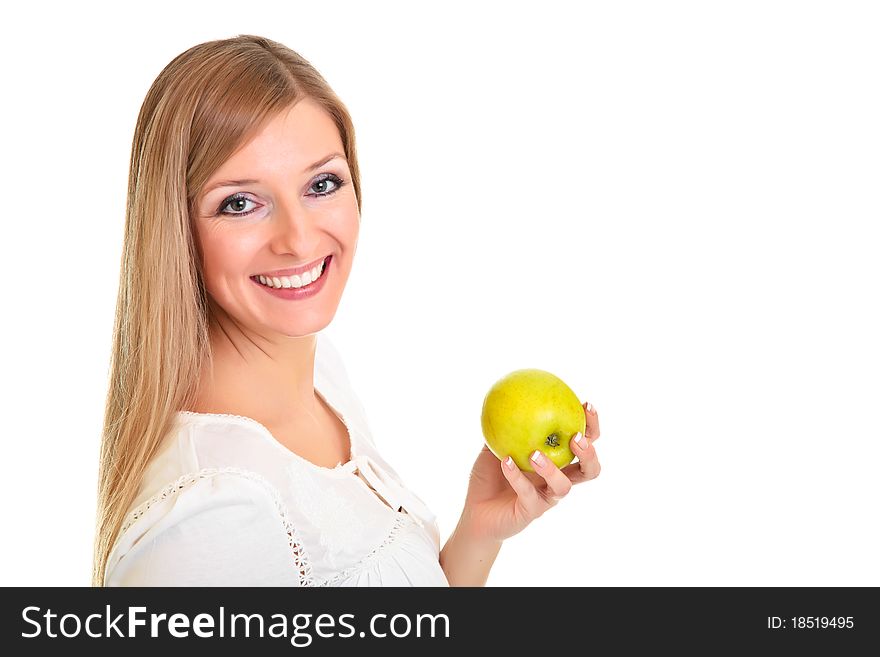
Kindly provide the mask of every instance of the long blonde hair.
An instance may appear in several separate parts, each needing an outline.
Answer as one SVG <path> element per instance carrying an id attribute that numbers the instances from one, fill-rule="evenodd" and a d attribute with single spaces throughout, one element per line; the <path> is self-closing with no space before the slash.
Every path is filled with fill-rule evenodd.
<path id="1" fill-rule="evenodd" d="M 310 98 L 326 110 L 338 126 L 360 211 L 361 195 L 353 125 L 348 110 L 313 66 L 301 56 L 278 42 L 252 34 L 198 44 L 175 57 L 153 82 L 139 112 L 132 145 L 121 266 L 100 455 L 92 586 L 103 586 L 108 557 L 141 484 L 144 471 L 173 424 L 175 413 L 194 404 L 199 374 L 212 357 L 208 328 L 212 320 L 202 274 L 200 247 L 194 233 L 195 202 L 204 184 L 229 156 L 256 134 L 264 123 L 303 98 Z"/>

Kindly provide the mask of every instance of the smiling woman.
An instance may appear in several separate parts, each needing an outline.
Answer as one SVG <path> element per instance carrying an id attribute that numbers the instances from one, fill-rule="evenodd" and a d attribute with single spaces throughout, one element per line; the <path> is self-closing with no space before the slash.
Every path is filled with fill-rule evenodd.
<path id="1" fill-rule="evenodd" d="M 174 58 L 155 79 L 140 110 L 132 146 L 122 263 L 101 448 L 93 585 L 475 586 L 484 584 L 503 540 L 520 531 L 568 492 L 572 484 L 599 474 L 594 450 L 572 441 L 571 450 L 582 460 L 578 466 L 536 468 L 539 485 L 483 448 L 475 462 L 461 519 L 442 550 L 435 516 L 380 455 L 339 355 L 322 331 L 335 317 L 356 253 L 360 221 L 361 194 L 353 125 L 347 110 L 315 68 L 291 49 L 263 37 L 243 35 L 197 45 Z M 593 440 L 599 436 L 594 412 L 586 418 Z"/>
<path id="2" fill-rule="evenodd" d="M 377 453 L 340 359 L 327 338 L 318 334 L 334 317 L 356 253 L 361 197 L 353 126 L 348 111 L 320 75 L 304 58 L 274 40 L 243 35 L 197 45 L 173 59 L 158 76 L 142 104 L 133 141 L 121 276 L 102 443 L 93 585 L 256 583 L 260 584 L 375 583 L 447 584 L 439 563 L 439 533 L 432 516 Z M 331 486 L 346 504 L 332 508 L 322 501 Z M 344 471 L 331 466 L 345 462 L 357 465 Z M 240 535 L 228 531 L 238 525 L 249 529 Z"/>

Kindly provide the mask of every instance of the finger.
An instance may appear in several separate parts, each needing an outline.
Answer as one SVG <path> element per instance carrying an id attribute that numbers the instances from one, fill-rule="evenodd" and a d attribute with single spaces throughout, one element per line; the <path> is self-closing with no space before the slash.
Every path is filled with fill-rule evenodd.
<path id="1" fill-rule="evenodd" d="M 537 518 L 543 511 L 542 506 L 545 506 L 541 496 L 535 486 L 518 467 L 511 457 L 508 456 L 501 460 L 501 466 L 504 476 L 517 495 L 518 501 L 525 512 L 531 519 Z"/>
<path id="2" fill-rule="evenodd" d="M 552 503 L 554 503 L 568 494 L 572 486 L 571 480 L 548 458 L 539 450 L 535 450 L 530 457 L 533 467 L 537 473 L 543 477 L 547 485 L 547 489 L 544 494 L 545 498 Z"/>
<path id="3" fill-rule="evenodd" d="M 562 469 L 562 473 L 569 478 L 573 485 L 596 478 L 601 470 L 596 451 L 589 439 L 582 437 L 581 443 L 574 439 L 579 436 L 575 436 L 570 442 L 570 447 L 578 460 L 566 466 Z"/>
<path id="4" fill-rule="evenodd" d="M 600 434 L 598 414 L 594 406 L 589 402 L 585 402 L 583 406 L 585 411 L 586 421 L 586 426 L 585 435 L 591 442 L 597 440 Z"/>

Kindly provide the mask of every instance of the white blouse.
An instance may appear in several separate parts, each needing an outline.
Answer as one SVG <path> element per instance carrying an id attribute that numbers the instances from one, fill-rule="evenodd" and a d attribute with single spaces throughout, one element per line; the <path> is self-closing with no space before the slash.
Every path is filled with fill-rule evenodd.
<path id="1" fill-rule="evenodd" d="M 261 422 L 242 416 L 181 411 L 176 414 L 175 425 L 148 466 L 135 499 L 111 551 L 105 571 L 105 586 L 449 586 L 439 562 L 440 538 L 436 517 L 378 453 L 368 427 L 363 407 L 353 391 L 339 355 L 326 335 L 318 332 L 314 376 L 315 391 L 348 427 L 352 460 L 329 469 L 313 463 L 282 446 Z"/>

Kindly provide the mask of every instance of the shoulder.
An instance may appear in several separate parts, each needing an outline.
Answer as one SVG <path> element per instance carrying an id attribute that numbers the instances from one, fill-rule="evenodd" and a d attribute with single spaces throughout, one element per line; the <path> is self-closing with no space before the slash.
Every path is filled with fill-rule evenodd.
<path id="1" fill-rule="evenodd" d="M 259 474 L 236 468 L 206 468 L 186 474 L 171 482 L 128 514 L 107 562 L 104 586 L 297 586 L 308 583 L 310 574 L 300 555 L 301 548 L 274 487 Z"/>
<path id="2" fill-rule="evenodd" d="M 318 333 L 316 339 L 316 351 L 315 364 L 316 374 L 321 374 L 325 376 L 339 387 L 350 387 L 351 383 L 341 354 L 333 341 L 325 330 Z"/>
<path id="3" fill-rule="evenodd" d="M 341 354 L 329 336 L 323 331 L 318 333 L 314 374 L 316 387 L 323 393 L 329 393 L 334 407 L 344 414 L 347 421 L 351 420 L 358 429 L 369 436 L 369 423 L 367 414 L 362 402 L 356 392 Z"/>

